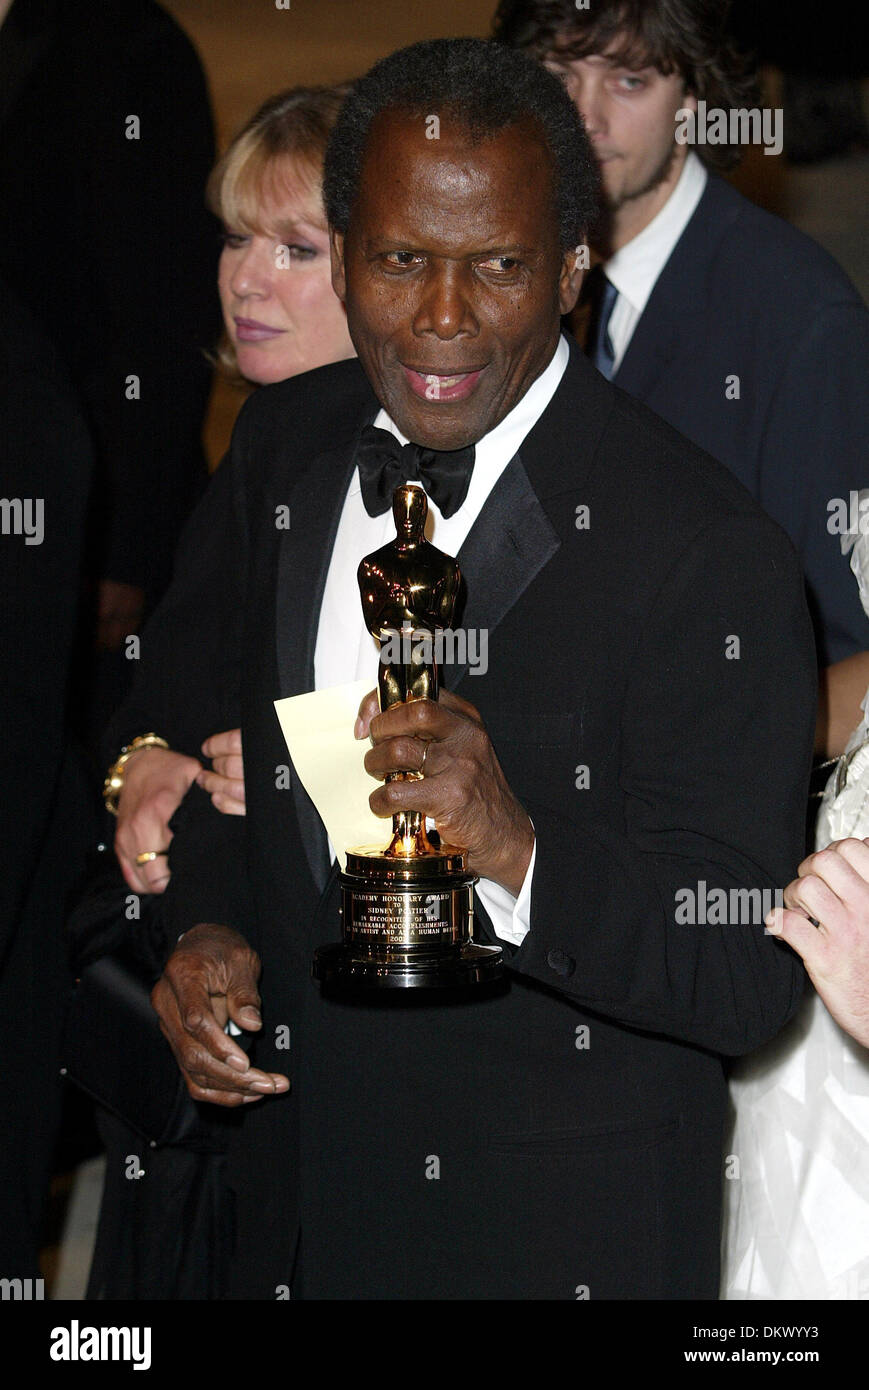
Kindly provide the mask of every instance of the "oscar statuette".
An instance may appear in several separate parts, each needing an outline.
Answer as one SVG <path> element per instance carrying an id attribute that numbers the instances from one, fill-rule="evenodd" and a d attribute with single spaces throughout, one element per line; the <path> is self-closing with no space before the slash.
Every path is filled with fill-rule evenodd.
<path id="1" fill-rule="evenodd" d="M 502 948 L 478 944 L 472 939 L 474 874 L 468 871 L 462 849 L 441 842 L 420 812 L 397 812 L 393 817 L 392 838 L 385 848 L 367 846 L 348 851 L 345 871 L 340 876 L 344 940 L 316 950 L 313 971 L 323 984 L 379 989 L 442 988 L 488 984 L 502 975 Z M 461 575 L 455 560 L 429 543 L 424 535 L 428 504 L 423 489 L 406 484 L 395 489 L 392 508 L 397 532 L 395 540 L 363 559 L 357 572 L 366 626 L 380 643 L 379 700 L 381 710 L 401 701 L 438 698 L 437 632 L 451 626 Z M 425 755 L 420 772 L 393 772 L 388 781 L 424 778 Z"/>

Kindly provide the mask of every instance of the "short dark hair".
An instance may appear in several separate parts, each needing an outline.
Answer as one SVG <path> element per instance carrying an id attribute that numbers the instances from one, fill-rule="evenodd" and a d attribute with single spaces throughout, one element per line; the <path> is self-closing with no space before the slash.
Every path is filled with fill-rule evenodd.
<path id="1" fill-rule="evenodd" d="M 376 115 L 390 108 L 421 116 L 449 113 L 474 140 L 483 140 L 527 118 L 539 126 L 553 161 L 560 246 L 563 252 L 581 243 L 597 215 L 599 198 L 598 173 L 583 125 L 561 82 L 524 54 L 483 39 L 463 38 L 425 41 L 404 48 L 378 62 L 354 87 L 343 107 L 328 144 L 324 166 L 323 193 L 328 220 L 340 233 L 346 233 L 357 196 L 367 141 Z"/>
<path id="2" fill-rule="evenodd" d="M 557 51 L 568 60 L 601 53 L 617 42 L 613 54 L 629 68 L 654 67 L 666 76 L 677 71 L 684 79 L 687 89 L 711 108 L 731 109 L 755 106 L 759 99 L 756 62 L 741 52 L 729 30 L 731 0 L 595 0 L 591 9 L 578 10 L 573 0 L 500 0 L 493 21 L 493 38 L 541 60 Z M 710 164 L 722 169 L 733 166 L 741 156 L 740 146 L 703 146 L 696 151 Z"/>

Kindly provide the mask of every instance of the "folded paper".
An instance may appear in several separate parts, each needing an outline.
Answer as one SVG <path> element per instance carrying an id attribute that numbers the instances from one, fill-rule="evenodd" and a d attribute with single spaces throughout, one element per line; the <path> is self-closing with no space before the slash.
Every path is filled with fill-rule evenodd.
<path id="1" fill-rule="evenodd" d="M 274 701 L 275 708 L 295 771 L 321 817 L 342 871 L 346 868 L 346 850 L 364 846 L 386 847 L 391 837 L 392 818 L 378 818 L 370 811 L 368 798 L 379 782 L 365 771 L 363 759 L 370 746 L 369 740 L 355 740 L 353 732 L 359 705 L 372 686 L 371 681 L 361 681 Z"/>

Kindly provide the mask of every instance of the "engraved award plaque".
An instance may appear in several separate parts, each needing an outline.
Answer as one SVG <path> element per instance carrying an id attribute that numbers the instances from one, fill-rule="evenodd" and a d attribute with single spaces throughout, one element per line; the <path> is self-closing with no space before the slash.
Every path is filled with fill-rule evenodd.
<path id="1" fill-rule="evenodd" d="M 313 975 L 323 983 L 377 989 L 455 987 L 488 983 L 502 975 L 502 948 L 477 944 L 472 939 L 474 874 L 467 870 L 462 849 L 441 842 L 420 812 L 399 812 L 393 817 L 392 838 L 385 848 L 365 846 L 348 852 L 345 871 L 339 876 L 342 897 L 343 941 L 316 951 Z M 401 701 L 439 698 L 435 633 L 450 627 L 461 577 L 455 560 L 424 540 L 428 504 L 423 489 L 407 484 L 396 489 L 392 500 L 397 539 L 361 560 L 358 577 L 366 626 L 381 644 L 378 689 L 381 710 Z M 388 780 L 417 779 L 424 775 L 425 757 L 420 772 L 393 772 Z"/>

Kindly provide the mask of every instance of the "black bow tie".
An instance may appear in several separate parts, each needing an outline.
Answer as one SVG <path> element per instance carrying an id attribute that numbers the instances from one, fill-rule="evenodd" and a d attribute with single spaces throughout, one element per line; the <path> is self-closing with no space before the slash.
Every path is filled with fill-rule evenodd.
<path id="1" fill-rule="evenodd" d="M 438 451 L 411 443 L 404 446 L 388 431 L 369 425 L 362 432 L 356 455 L 363 501 L 369 516 L 381 515 L 391 508 L 394 489 L 417 478 L 445 519 L 457 512 L 466 498 L 474 465 L 475 445 L 453 451 Z"/>

